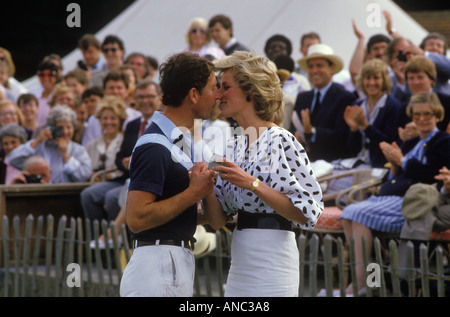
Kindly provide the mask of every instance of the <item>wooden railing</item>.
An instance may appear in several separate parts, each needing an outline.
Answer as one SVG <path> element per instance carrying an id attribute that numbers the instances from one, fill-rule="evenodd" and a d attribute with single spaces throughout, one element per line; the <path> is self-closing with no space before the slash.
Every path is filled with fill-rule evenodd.
<path id="1" fill-rule="evenodd" d="M 118 233 L 113 222 L 92 223 L 81 218 L 61 216 L 57 222 L 52 215 L 35 217 L 31 214 L 23 221 L 18 215 L 11 219 L 5 216 L 1 219 L 2 234 L 0 237 L 3 259 L 0 265 L 1 286 L 0 297 L 18 296 L 36 297 L 40 296 L 75 297 L 119 297 L 119 285 L 123 270 L 130 257 L 132 251 L 128 244 L 126 228 L 122 226 Z M 367 288 L 367 296 L 448 296 L 448 261 L 449 257 L 447 245 L 421 246 L 421 268 L 415 269 L 413 265 L 412 244 L 409 245 L 409 266 L 405 268 L 398 266 L 397 240 L 382 241 L 375 237 L 374 242 L 374 258 L 372 262 L 380 271 L 378 285 L 373 288 Z M 323 289 L 326 296 L 332 296 L 334 289 L 343 292 L 349 281 L 355 280 L 355 269 L 354 244 L 352 240 L 346 245 L 341 238 L 328 235 L 321 237 L 314 233 L 305 235 L 302 231 L 298 236 L 298 243 L 300 258 L 300 281 L 299 296 L 314 297 Z M 194 290 L 194 296 L 223 297 L 230 260 L 231 231 L 216 231 L 217 247 L 211 254 L 196 259 L 196 270 Z M 112 233 L 112 244 L 107 244 L 106 249 L 100 249 L 98 244 L 91 248 L 90 240 L 98 241 L 100 231 L 105 232 L 109 227 Z M 399 275 L 400 270 L 407 270 L 409 278 L 406 282 L 406 288 L 402 287 Z M 123 243 L 119 245 L 119 235 Z"/>

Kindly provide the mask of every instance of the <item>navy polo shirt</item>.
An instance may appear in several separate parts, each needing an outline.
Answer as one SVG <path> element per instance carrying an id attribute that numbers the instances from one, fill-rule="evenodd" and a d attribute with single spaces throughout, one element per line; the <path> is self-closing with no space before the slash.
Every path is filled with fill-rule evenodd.
<path id="1" fill-rule="evenodd" d="M 129 191 L 136 190 L 152 192 L 157 195 L 156 201 L 165 200 L 184 191 L 189 185 L 189 181 L 188 172 L 184 166 L 177 162 L 172 158 L 170 150 L 158 143 L 146 143 L 135 148 L 132 157 L 130 167 L 130 178 Z M 174 219 L 167 223 L 155 228 L 136 233 L 131 232 L 131 239 L 146 241 L 157 239 L 168 239 L 187 240 L 192 239 L 196 229 L 197 221 L 197 204 L 194 204 Z M 152 123 L 145 132 L 145 134 L 154 133 L 162 135 L 168 138 L 171 143 L 177 137 L 179 129 L 166 117 L 160 113 L 155 113 L 152 119 Z"/>

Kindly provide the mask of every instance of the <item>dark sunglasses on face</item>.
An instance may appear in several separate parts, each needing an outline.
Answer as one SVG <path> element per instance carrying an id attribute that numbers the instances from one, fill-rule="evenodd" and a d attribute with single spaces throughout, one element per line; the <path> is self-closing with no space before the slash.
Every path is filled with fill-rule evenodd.
<path id="1" fill-rule="evenodd" d="M 206 34 L 207 31 L 203 29 L 192 28 L 190 32 L 193 34 L 199 33 Z"/>
<path id="2" fill-rule="evenodd" d="M 103 50 L 103 53 L 106 53 L 104 54 L 108 53 L 110 50 L 113 54 L 114 53 L 119 49 L 112 47 L 114 48 L 103 48 L 102 52 Z"/>

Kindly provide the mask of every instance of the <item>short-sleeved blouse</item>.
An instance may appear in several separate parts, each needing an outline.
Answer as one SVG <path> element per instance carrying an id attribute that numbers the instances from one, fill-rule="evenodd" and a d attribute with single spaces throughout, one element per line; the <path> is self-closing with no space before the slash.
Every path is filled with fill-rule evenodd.
<path id="1" fill-rule="evenodd" d="M 243 134 L 227 141 L 226 157 L 238 165 L 246 172 L 290 198 L 292 202 L 308 220 L 304 225 L 296 223 L 294 224 L 304 229 L 311 229 L 316 223 L 323 210 L 322 191 L 315 177 L 305 150 L 290 132 L 280 127 L 272 127 L 265 130 L 256 141 L 249 145 L 247 150 L 247 137 Z M 240 210 L 253 213 L 275 213 L 273 209 L 250 190 L 238 187 L 218 177 L 215 187 L 215 193 L 224 211 L 230 215 Z"/>

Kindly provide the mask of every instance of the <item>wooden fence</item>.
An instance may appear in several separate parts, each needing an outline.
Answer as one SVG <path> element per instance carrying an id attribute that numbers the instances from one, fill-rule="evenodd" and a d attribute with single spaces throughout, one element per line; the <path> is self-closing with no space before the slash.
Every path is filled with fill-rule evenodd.
<path id="1" fill-rule="evenodd" d="M 31 214 L 25 220 L 15 216 L 11 221 L 6 216 L 1 219 L 0 254 L 0 297 L 37 297 L 41 296 L 70 297 L 119 297 L 119 285 L 123 270 L 132 252 L 128 244 L 126 228 L 122 226 L 118 233 L 114 223 L 101 223 L 61 216 L 56 224 L 52 216 L 34 218 Z M 445 274 L 448 270 L 448 245 L 421 246 L 421 266 L 419 270 L 413 268 L 413 246 L 409 243 L 409 267 L 403 268 L 398 266 L 397 244 L 395 240 L 384 241 L 374 238 L 374 262 L 381 271 L 377 287 L 367 289 L 367 296 L 448 296 L 448 283 L 450 276 Z M 334 290 L 339 289 L 342 296 L 348 282 L 356 279 L 353 240 L 346 246 L 341 238 L 300 232 L 297 237 L 300 254 L 300 296 L 315 297 L 321 289 L 326 296 L 332 296 Z M 226 230 L 216 231 L 217 247 L 213 253 L 196 259 L 196 271 L 194 289 L 194 296 L 222 297 L 230 260 L 231 231 Z M 103 232 L 111 228 L 113 245 L 106 245 L 106 249 L 100 249 L 98 243 L 91 249 L 90 240 L 98 241 L 100 226 Z M 407 270 L 410 275 L 405 288 L 399 278 L 399 270 Z M 119 235 L 123 243 L 119 245 Z"/>

